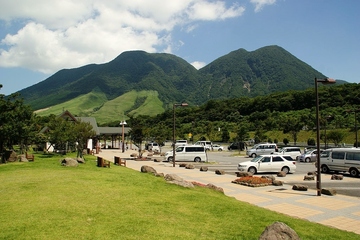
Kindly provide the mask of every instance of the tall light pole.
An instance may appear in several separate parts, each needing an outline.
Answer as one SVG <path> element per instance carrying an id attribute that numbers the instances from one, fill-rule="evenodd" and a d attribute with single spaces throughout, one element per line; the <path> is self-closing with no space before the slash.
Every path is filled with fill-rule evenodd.
<path id="1" fill-rule="evenodd" d="M 120 122 L 120 125 L 122 125 L 122 152 L 124 152 L 124 126 L 127 124 L 125 120 L 124 120 Z"/>
<path id="2" fill-rule="evenodd" d="M 317 175 L 316 184 L 317 192 L 317 196 L 321 196 L 321 175 L 320 156 L 320 127 L 319 108 L 319 104 L 318 87 L 318 83 L 327 84 L 337 83 L 336 82 L 335 80 L 330 78 L 320 79 L 315 78 L 315 84 L 316 104 L 316 122 L 317 138 L 316 142 L 317 148 L 317 159 L 316 163 L 317 169 Z"/>
<path id="3" fill-rule="evenodd" d="M 184 107 L 189 105 L 186 103 L 176 103 L 174 104 L 173 105 L 173 157 L 172 155 L 173 159 L 172 158 L 173 162 L 173 167 L 175 167 L 175 150 L 176 136 L 175 131 L 176 133 L 175 124 L 175 119 L 176 119 L 175 115 L 175 111 L 176 107 Z"/>

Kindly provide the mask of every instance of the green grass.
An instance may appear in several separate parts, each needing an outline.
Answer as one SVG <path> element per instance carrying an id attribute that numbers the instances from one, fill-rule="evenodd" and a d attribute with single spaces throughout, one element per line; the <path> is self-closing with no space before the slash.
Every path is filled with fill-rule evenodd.
<path id="1" fill-rule="evenodd" d="M 35 113 L 40 116 L 46 116 L 51 114 L 60 115 L 65 110 L 69 110 L 74 116 L 89 117 L 95 117 L 98 124 L 110 123 L 117 120 L 121 121 L 122 116 L 127 113 L 132 116 L 145 115 L 154 116 L 165 111 L 156 91 L 142 91 L 138 92 L 134 90 L 109 101 L 103 92 L 93 91 L 87 94 L 80 96 L 68 101 L 37 112 Z M 138 98 L 145 100 L 139 104 L 141 105 L 135 105 Z"/>
<path id="2" fill-rule="evenodd" d="M 0 196 L 1 200 L 0 209 L 0 239 L 184 239 L 258 239 L 265 227 L 276 221 L 284 222 L 295 230 L 299 235 L 301 239 L 360 239 L 358 235 L 298 219 L 260 208 L 224 195 L 209 189 L 198 187 L 190 189 L 168 183 L 161 178 L 130 169 L 113 165 L 109 168 L 97 168 L 94 156 L 86 156 L 86 163 L 75 168 L 60 166 L 60 156 L 36 154 L 35 162 L 23 163 L 10 163 L 0 165 Z"/>

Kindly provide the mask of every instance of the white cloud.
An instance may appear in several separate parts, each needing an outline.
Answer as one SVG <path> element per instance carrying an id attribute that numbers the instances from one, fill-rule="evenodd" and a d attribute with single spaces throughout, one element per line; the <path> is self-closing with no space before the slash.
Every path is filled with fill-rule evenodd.
<path id="1" fill-rule="evenodd" d="M 205 66 L 207 64 L 204 62 L 195 61 L 190 64 L 192 65 L 197 69 L 199 69 Z"/>
<path id="2" fill-rule="evenodd" d="M 276 0 L 251 0 L 251 3 L 255 5 L 255 12 L 258 12 L 262 10 L 264 6 L 268 5 L 272 5 L 276 3 Z"/>
<path id="3" fill-rule="evenodd" d="M 199 21 L 214 21 L 241 16 L 245 9 L 237 4 L 227 6 L 225 1 L 201 0 L 154 0 L 150 1 L 144 0 L 84 0 L 80 1 L 74 0 L 20 0 L 14 1 L 0 0 L 0 20 L 6 21 L 7 24 L 21 24 L 17 33 L 7 35 L 1 40 L 0 57 L 0 67 L 21 67 L 45 73 L 51 73 L 63 68 L 76 67 L 91 63 L 103 63 L 111 60 L 124 51 L 139 49 L 150 52 L 162 51 L 171 53 L 173 49 L 178 49 L 185 43 L 178 39 L 172 39 L 172 31 L 177 27 L 184 27 L 189 31 L 193 31 Z"/>

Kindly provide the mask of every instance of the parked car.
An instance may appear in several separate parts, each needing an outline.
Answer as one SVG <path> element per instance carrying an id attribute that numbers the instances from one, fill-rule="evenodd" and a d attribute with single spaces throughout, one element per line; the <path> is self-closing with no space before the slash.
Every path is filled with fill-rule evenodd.
<path id="1" fill-rule="evenodd" d="M 241 151 L 244 150 L 244 143 L 242 142 L 235 142 L 231 143 L 228 147 L 229 152 L 231 150 L 236 150 L 240 149 Z"/>
<path id="2" fill-rule="evenodd" d="M 298 160 L 298 157 L 300 157 L 301 153 L 300 147 L 284 147 L 280 149 L 279 148 L 278 152 L 273 152 L 273 154 L 280 155 L 289 155 L 294 159 Z"/>
<path id="3" fill-rule="evenodd" d="M 246 152 L 246 155 L 253 158 L 259 155 L 268 154 L 272 154 L 270 153 L 276 152 L 277 146 L 275 143 L 261 143 L 254 145 L 250 150 L 249 148 Z"/>
<path id="4" fill-rule="evenodd" d="M 238 170 L 242 172 L 250 172 L 254 174 L 260 172 L 276 172 L 283 171 L 286 173 L 294 173 L 296 169 L 296 161 L 293 160 L 291 156 L 281 155 L 275 155 L 269 154 L 271 155 L 261 155 L 256 157 L 250 161 L 243 162 L 238 164 Z M 290 160 L 287 159 L 292 159 Z"/>
<path id="5" fill-rule="evenodd" d="M 211 150 L 212 146 L 213 145 L 211 141 L 198 141 L 193 145 L 201 145 L 205 147 L 207 151 L 208 150 Z"/>
<path id="6" fill-rule="evenodd" d="M 297 159 L 301 162 L 315 162 L 317 159 L 317 149 L 311 149 L 313 150 L 309 150 L 304 153 L 305 154 L 299 155 L 301 156 Z M 324 150 L 320 150 L 320 155 L 323 151 Z"/>
<path id="7" fill-rule="evenodd" d="M 190 161 L 199 162 L 204 161 L 202 162 L 207 162 L 207 158 L 206 149 L 204 146 L 192 145 L 183 145 L 185 146 L 180 146 L 175 149 L 175 161 Z M 173 162 L 173 151 L 167 151 L 164 156 L 164 160 L 169 162 Z"/>
<path id="8" fill-rule="evenodd" d="M 213 146 L 212 144 L 212 150 L 215 151 L 223 151 L 224 149 L 224 147 L 218 144 L 214 144 Z"/>

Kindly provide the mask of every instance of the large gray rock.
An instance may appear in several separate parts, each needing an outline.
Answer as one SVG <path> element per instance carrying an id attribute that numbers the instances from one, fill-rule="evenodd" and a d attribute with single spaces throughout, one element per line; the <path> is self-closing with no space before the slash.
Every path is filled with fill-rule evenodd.
<path id="1" fill-rule="evenodd" d="M 259 238 L 259 240 L 300 240 L 300 238 L 294 230 L 284 223 L 280 222 L 276 222 L 271 225 L 267 226 Z"/>
<path id="2" fill-rule="evenodd" d="M 215 170 L 215 174 L 220 175 L 224 175 L 225 173 L 225 171 L 223 170 Z"/>
<path id="3" fill-rule="evenodd" d="M 277 176 L 280 177 L 286 177 L 286 173 L 283 171 L 281 171 L 277 173 Z"/>
<path id="4" fill-rule="evenodd" d="M 330 189 L 332 188 L 328 189 L 322 189 L 321 192 L 323 194 L 333 196 L 337 194 L 336 190 L 334 189 Z"/>
<path id="5" fill-rule="evenodd" d="M 193 169 L 196 167 L 192 164 L 187 164 L 185 167 L 185 169 Z"/>
<path id="6" fill-rule="evenodd" d="M 331 180 L 343 180 L 343 175 L 341 174 L 334 174 L 331 176 Z"/>
<path id="7" fill-rule="evenodd" d="M 64 166 L 73 167 L 77 167 L 79 164 L 77 160 L 72 158 L 66 158 L 62 160 L 61 161 L 61 165 Z"/>
<path id="8" fill-rule="evenodd" d="M 304 185 L 296 184 L 295 185 L 294 184 L 292 188 L 293 190 L 302 191 L 307 191 L 308 190 L 308 186 Z"/>
<path id="9" fill-rule="evenodd" d="M 204 166 L 201 166 L 200 169 L 200 171 L 204 171 L 204 172 L 208 171 L 208 167 Z"/>
<path id="10" fill-rule="evenodd" d="M 153 167 L 145 165 L 144 164 L 141 168 L 141 172 L 144 173 L 151 173 L 156 174 L 157 172 Z"/>
<path id="11" fill-rule="evenodd" d="M 186 181 L 180 177 L 175 174 L 166 174 L 164 178 L 165 180 L 169 182 L 180 186 L 189 188 L 193 188 L 195 186 L 190 182 Z"/>
<path id="12" fill-rule="evenodd" d="M 315 180 L 315 176 L 313 175 L 305 175 L 304 177 L 304 181 L 310 181 Z"/>

